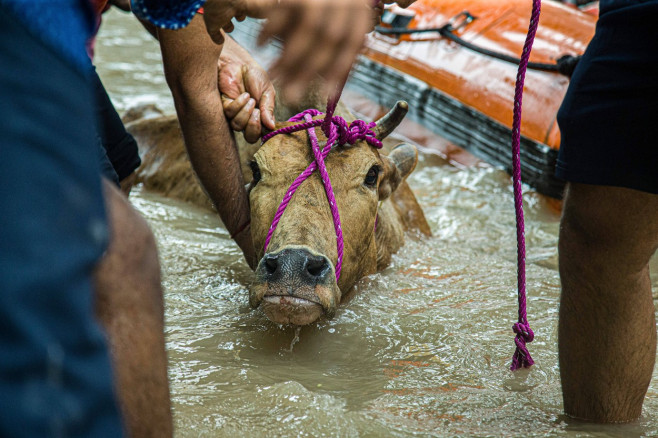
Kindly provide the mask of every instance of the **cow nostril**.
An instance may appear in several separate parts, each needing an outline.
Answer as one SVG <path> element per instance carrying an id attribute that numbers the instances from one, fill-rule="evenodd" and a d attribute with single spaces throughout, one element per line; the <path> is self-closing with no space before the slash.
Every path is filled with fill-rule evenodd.
<path id="1" fill-rule="evenodd" d="M 328 267 L 328 264 L 325 258 L 321 258 L 313 259 L 309 258 L 307 262 L 306 270 L 311 276 L 316 277 L 320 277 L 325 274 Z"/>
<path id="2" fill-rule="evenodd" d="M 278 257 L 269 255 L 268 254 L 265 258 L 264 262 L 265 268 L 268 274 L 270 274 L 270 275 L 275 273 L 278 267 Z"/>

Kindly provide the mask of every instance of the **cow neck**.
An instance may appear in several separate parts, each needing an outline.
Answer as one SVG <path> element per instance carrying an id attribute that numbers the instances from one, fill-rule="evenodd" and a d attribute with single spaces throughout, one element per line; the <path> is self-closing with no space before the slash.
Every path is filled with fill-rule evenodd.
<path id="1" fill-rule="evenodd" d="M 324 118 L 314 120 L 312 117 L 325 114 L 315 109 L 308 109 L 290 118 L 290 122 L 304 122 L 298 124 L 284 127 L 263 136 L 261 145 L 274 136 L 280 134 L 286 134 L 303 130 L 307 130 L 314 159 L 308 166 L 295 180 L 289 188 L 276 212 L 265 241 L 264 251 L 266 251 L 272 236 L 286 208 L 297 189 L 314 171 L 319 170 L 332 215 L 336 234 L 337 246 L 336 281 L 340 278 L 342 264 L 344 244 L 340 218 L 333 191 L 325 163 L 325 158 L 334 147 L 348 144 L 353 145 L 358 141 L 365 141 L 370 145 L 378 148 L 382 148 L 382 142 L 375 136 L 373 129 L 377 124 L 373 122 L 369 123 L 359 119 L 352 121 L 349 125 L 342 117 L 333 115 L 335 110 L 339 94 L 328 101 L 326 114 Z M 321 150 L 314 127 L 321 125 L 327 140 L 325 145 Z"/>

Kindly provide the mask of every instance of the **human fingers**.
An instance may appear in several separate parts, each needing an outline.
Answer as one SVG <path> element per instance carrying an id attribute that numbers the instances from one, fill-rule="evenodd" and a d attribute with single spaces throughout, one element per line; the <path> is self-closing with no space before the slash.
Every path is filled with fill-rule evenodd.
<path id="1" fill-rule="evenodd" d="M 222 101 L 224 112 L 226 116 L 229 120 L 233 120 L 243 108 L 249 101 L 250 97 L 249 93 L 243 93 L 237 99 L 232 99 L 226 95 L 222 94 Z"/>
<path id="2" fill-rule="evenodd" d="M 271 130 L 275 130 L 275 125 L 276 123 L 274 115 L 275 97 L 276 94 L 273 87 L 272 89 L 267 91 L 263 93 L 259 102 L 259 108 L 261 116 L 261 123 L 267 128 Z"/>
<path id="3" fill-rule="evenodd" d="M 327 85 L 332 88 L 347 74 L 352 63 L 365 38 L 365 34 L 372 25 L 372 7 L 359 0 L 320 0 L 292 4 L 294 0 L 281 0 L 288 1 L 290 9 L 296 7 L 301 15 L 283 30 L 284 50 L 281 56 L 272 68 L 273 74 L 281 79 L 283 95 L 290 101 L 298 101 L 308 86 L 310 81 L 319 73 L 327 79 Z M 309 32 L 309 28 L 315 29 Z"/>
<path id="4" fill-rule="evenodd" d="M 299 101 L 308 87 L 310 80 L 325 68 L 344 38 L 345 29 L 340 26 L 338 32 L 326 32 L 330 23 L 343 23 L 351 7 L 343 0 L 337 0 L 330 2 L 326 0 L 318 0 L 313 2 L 303 3 L 287 2 L 286 6 L 291 14 L 298 14 L 278 33 L 284 40 L 284 48 L 281 55 L 270 70 L 274 77 L 280 78 L 281 88 L 284 97 L 291 102 Z"/>
<path id="5" fill-rule="evenodd" d="M 270 69 L 273 76 L 282 78 L 282 84 L 295 83 L 297 76 L 309 68 L 309 56 L 313 57 L 318 51 L 327 50 L 322 47 L 317 47 L 317 43 L 322 40 L 324 29 L 322 20 L 328 6 L 317 4 L 321 2 L 313 2 L 317 7 L 307 8 L 290 3 L 283 6 L 289 9 L 289 21 L 281 30 L 276 32 L 278 36 L 284 39 L 283 53 Z M 331 22 L 344 18 L 344 8 L 338 8 L 334 13 Z M 341 38 L 340 34 L 331 36 L 331 38 Z"/>
<path id="6" fill-rule="evenodd" d="M 355 8 L 343 24 L 352 31 L 346 33 L 346 37 L 340 44 L 335 47 L 331 62 L 327 66 L 323 71 L 322 74 L 326 81 L 326 87 L 332 91 L 345 80 L 354 61 L 357 55 L 362 48 L 365 40 L 365 35 L 371 28 L 373 12 L 370 8 Z"/>
<path id="7" fill-rule="evenodd" d="M 349 18 L 349 10 L 345 8 L 336 11 L 335 19 L 326 22 L 324 30 L 326 37 L 330 39 L 330 47 L 321 49 L 314 50 L 304 56 L 303 68 L 279 74 L 280 80 L 280 89 L 286 99 L 296 101 L 306 89 L 307 85 L 317 78 L 318 74 L 324 76 L 328 67 L 335 57 L 334 46 L 339 47 L 343 44 L 346 37 L 342 31 L 342 27 Z M 327 84 L 320 82 L 323 86 Z M 323 38 L 319 34 L 318 38 Z M 275 69 L 274 74 L 278 73 Z M 318 90 L 322 92 L 325 90 Z"/>
<path id="8" fill-rule="evenodd" d="M 242 131 L 245 129 L 254 110 L 256 105 L 256 101 L 251 97 L 248 102 L 240 109 L 234 117 L 230 119 L 231 128 L 237 131 Z"/>
<path id="9" fill-rule="evenodd" d="M 221 30 L 230 24 L 234 14 L 233 8 L 229 7 L 228 3 L 221 0 L 207 0 L 204 6 L 204 12 L 203 17 L 207 32 L 213 41 L 214 42 L 219 45 L 224 43 L 224 36 Z"/>
<path id="10" fill-rule="evenodd" d="M 263 45 L 270 39 L 275 36 L 282 36 L 288 31 L 288 23 L 292 23 L 298 19 L 298 9 L 288 7 L 285 3 L 282 7 L 279 3 L 279 6 L 267 12 L 267 19 L 264 23 L 257 39 L 257 45 Z"/>
<path id="11" fill-rule="evenodd" d="M 204 7 L 204 20 L 208 33 L 216 44 L 223 44 L 224 38 L 221 31 L 229 33 L 233 31 L 234 27 L 231 21 L 234 18 L 241 22 L 247 16 L 258 18 L 262 18 L 277 5 L 278 0 L 206 0 Z"/>
<path id="12" fill-rule="evenodd" d="M 258 103 L 258 108 L 260 113 L 262 124 L 269 129 L 274 129 L 275 125 L 274 113 L 274 109 L 276 92 L 272 83 L 266 71 L 262 69 L 258 64 L 245 67 L 244 77 L 246 90 Z"/>
<path id="13" fill-rule="evenodd" d="M 236 11 L 236 17 L 266 18 L 270 12 L 278 6 L 280 0 L 233 0 Z"/>
<path id="14" fill-rule="evenodd" d="M 251 143 L 255 143 L 260 139 L 261 135 L 261 112 L 257 108 L 253 110 L 250 116 L 246 126 L 244 129 L 244 137 L 247 142 Z"/>
<path id="15" fill-rule="evenodd" d="M 222 29 L 223 29 L 225 33 L 230 33 L 234 30 L 234 26 L 232 22 L 233 21 L 229 21 Z"/>

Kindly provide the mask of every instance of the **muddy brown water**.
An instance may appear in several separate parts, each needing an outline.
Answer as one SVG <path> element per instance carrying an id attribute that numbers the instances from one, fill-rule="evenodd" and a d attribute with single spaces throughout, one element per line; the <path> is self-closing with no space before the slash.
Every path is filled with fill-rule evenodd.
<path id="1" fill-rule="evenodd" d="M 130 199 L 149 222 L 159 242 L 166 302 L 166 333 L 176 437 L 344 437 L 515 436 L 631 437 L 658 436 L 658 375 L 655 371 L 640 420 L 630 425 L 603 426 L 574 422 L 563 416 L 557 360 L 557 320 L 560 289 L 556 250 L 559 216 L 543 197 L 525 188 L 528 265 L 528 316 L 536 336 L 529 348 L 537 364 L 530 370 L 513 373 L 508 370 L 514 347 L 511 328 L 516 316 L 516 247 L 513 199 L 509 176 L 487 165 L 458 169 L 432 153 L 422 153 L 418 167 L 409 180 L 423 208 L 435 236 L 421 239 L 412 236 L 387 269 L 360 281 L 355 299 L 342 306 L 334 319 L 297 330 L 276 326 L 248 305 L 247 291 L 253 275 L 215 214 L 136 188 Z M 167 113 L 173 113 L 173 104 L 163 76 L 158 45 L 130 15 L 112 11 L 105 16 L 97 45 L 97 68 L 119 111 L 140 103 L 155 103 Z M 658 288 L 658 276 L 652 276 L 652 285 Z"/>

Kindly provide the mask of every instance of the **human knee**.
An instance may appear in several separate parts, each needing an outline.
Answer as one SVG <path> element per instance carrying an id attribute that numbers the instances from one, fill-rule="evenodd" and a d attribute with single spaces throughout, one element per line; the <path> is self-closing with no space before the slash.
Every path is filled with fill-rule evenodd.
<path id="1" fill-rule="evenodd" d="M 564 202 L 562 219 L 560 225 L 560 238 L 559 245 L 561 258 L 577 259 L 588 265 L 602 264 L 606 265 L 613 264 L 617 270 L 626 270 L 630 272 L 638 272 L 646 268 L 651 257 L 658 246 L 658 227 L 650 223 L 651 219 L 658 211 L 646 211 L 646 205 L 636 209 L 636 204 L 643 204 L 641 199 L 649 194 L 638 195 L 636 199 L 632 199 L 638 192 L 618 188 L 572 184 L 569 188 Z"/>

